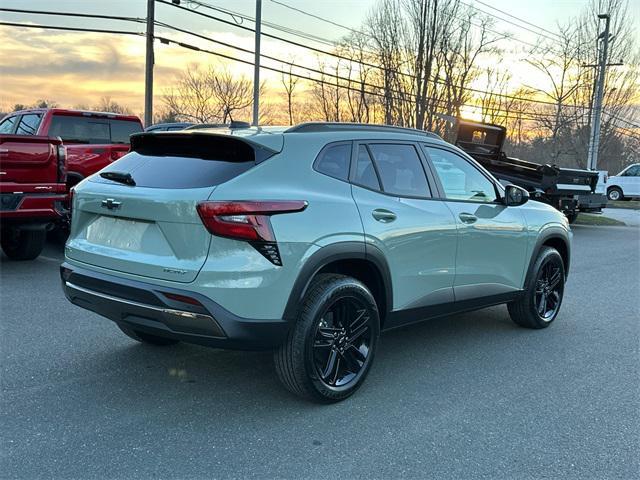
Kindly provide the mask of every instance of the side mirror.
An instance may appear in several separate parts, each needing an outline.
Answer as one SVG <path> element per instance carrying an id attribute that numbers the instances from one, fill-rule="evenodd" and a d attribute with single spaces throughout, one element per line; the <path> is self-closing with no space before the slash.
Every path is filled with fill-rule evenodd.
<path id="1" fill-rule="evenodd" d="M 510 184 L 505 187 L 505 195 L 503 200 L 505 205 L 510 206 L 519 206 L 525 204 L 529 199 L 529 192 L 523 188 L 515 185 Z"/>

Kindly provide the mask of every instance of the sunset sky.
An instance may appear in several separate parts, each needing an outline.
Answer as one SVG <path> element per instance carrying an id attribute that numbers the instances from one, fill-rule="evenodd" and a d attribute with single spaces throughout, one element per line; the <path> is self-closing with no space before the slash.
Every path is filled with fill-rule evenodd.
<path id="1" fill-rule="evenodd" d="M 143 103 L 145 41 L 143 37 L 52 31 L 0 26 L 0 107 L 6 108 L 18 103 L 29 104 L 40 98 L 52 99 L 64 106 L 95 104 L 102 96 L 110 96 L 114 101 L 128 105 L 137 113 L 141 112 Z M 146 17 L 146 0 L 0 0 L 1 7 L 128 16 L 142 18 Z M 549 30 L 554 30 L 556 23 L 566 21 L 580 12 L 588 0 L 540 0 L 532 1 L 492 0 L 491 5 Z M 251 33 L 162 4 L 156 4 L 156 19 L 184 29 L 253 50 L 253 37 Z M 287 4 L 352 28 L 359 28 L 368 11 L 375 5 L 376 0 L 278 0 Z M 194 62 L 206 65 L 216 61 L 214 56 L 156 42 L 155 90 L 158 104 L 163 91 L 187 65 Z M 332 41 L 348 33 L 345 29 L 299 13 L 270 0 L 263 0 L 263 20 L 305 32 Z M 0 12 L 1 21 L 123 30 L 144 32 L 144 24 L 107 20 L 95 20 Z M 526 81 L 536 81 L 535 75 L 523 60 L 527 45 L 509 39 L 501 45 L 505 50 L 504 58 L 491 60 L 501 62 L 514 73 L 514 88 Z M 275 40 L 263 38 L 262 52 L 286 60 L 294 58 L 297 63 L 315 66 L 317 61 L 314 53 Z M 252 61 L 252 55 L 236 51 L 187 35 L 156 27 L 157 34 Z M 254 16 L 255 0 L 205 0 L 209 4 Z M 536 35 L 497 19 L 495 30 L 510 32 L 519 40 L 535 44 Z M 300 39 L 265 26 L 263 30 L 324 49 L 331 48 L 324 44 Z M 640 0 L 631 1 L 633 21 L 640 21 Z M 235 72 L 251 75 L 251 66 L 232 64 Z M 229 15 L 200 8 L 199 10 L 233 22 L 233 18 Z M 264 72 L 263 77 L 277 87 L 278 74 Z M 281 63 L 265 60 L 264 64 L 280 68 Z M 478 8 L 509 18 L 477 3 Z M 241 25 L 252 27 L 252 23 L 246 20 Z"/>

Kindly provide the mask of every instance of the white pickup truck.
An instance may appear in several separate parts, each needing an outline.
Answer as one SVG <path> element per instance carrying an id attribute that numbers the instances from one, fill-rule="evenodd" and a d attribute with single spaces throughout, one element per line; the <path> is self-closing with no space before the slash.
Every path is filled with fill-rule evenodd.
<path id="1" fill-rule="evenodd" d="M 629 199 L 636 197 L 640 197 L 640 164 L 632 164 L 625 168 L 617 175 L 608 177 L 607 184 L 607 196 L 609 200 L 614 201 Z"/>

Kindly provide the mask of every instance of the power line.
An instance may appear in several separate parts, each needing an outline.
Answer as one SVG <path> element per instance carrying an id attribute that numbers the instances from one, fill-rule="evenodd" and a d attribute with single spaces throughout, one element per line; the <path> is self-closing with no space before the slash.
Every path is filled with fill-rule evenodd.
<path id="1" fill-rule="evenodd" d="M 370 35 L 366 33 L 361 31 L 341 24 L 334 21 L 292 6 L 280 1 L 276 0 L 270 0 L 271 2 L 279 5 L 302 14 L 309 17 L 313 18 L 338 27 L 354 33 L 358 33 L 365 36 L 370 37 Z"/>
<path id="2" fill-rule="evenodd" d="M 45 29 L 80 32 L 97 33 L 118 34 L 123 35 L 144 36 L 144 32 L 136 32 L 117 30 L 113 30 L 92 28 L 70 27 L 55 26 L 51 25 L 33 24 L 26 24 L 11 22 L 0 22 L 0 26 L 8 26 L 28 28 Z"/>
<path id="3" fill-rule="evenodd" d="M 511 14 L 505 11 L 495 7 L 480 0 L 475 0 L 475 2 L 485 6 L 491 9 L 499 12 L 502 14 L 538 29 L 545 32 L 555 36 L 561 39 L 561 36 L 554 32 L 539 26 L 528 21 Z M 472 6 L 473 8 L 477 8 Z M 494 17 L 497 18 L 499 17 Z"/>
<path id="4" fill-rule="evenodd" d="M 361 92 L 363 87 L 371 88 L 383 91 L 384 87 L 364 81 L 341 76 L 337 73 L 335 74 L 329 73 L 310 67 L 287 61 L 262 53 L 260 57 L 283 64 L 290 65 L 294 67 L 345 82 L 349 85 L 348 89 Z M 157 21 L 157 25 L 182 33 L 194 36 L 198 38 L 246 53 L 253 55 L 255 51 L 224 42 L 182 29 L 166 23 Z M 398 95 L 406 97 L 417 98 L 417 95 L 411 93 L 390 89 L 385 91 Z M 539 117 L 555 117 L 555 115 L 549 114 L 535 114 Z M 386 96 L 386 94 L 380 94 L 377 92 L 366 91 L 367 94 L 374 95 Z M 317 80 L 309 77 L 294 75 L 307 80 L 313 81 Z M 517 110 L 512 110 L 516 113 L 525 114 L 528 112 Z M 351 83 L 361 86 L 355 89 L 350 87 Z M 496 108 L 490 108 L 490 110 L 497 111 L 503 111 L 502 109 Z M 434 97 L 428 97 L 424 100 L 433 101 Z M 337 85 L 338 88 L 348 88 L 343 85 Z M 327 82 L 331 85 L 336 86 L 335 82 Z M 466 106 L 474 106 L 476 105 L 465 104 Z M 277 70 L 281 73 L 286 73 L 281 70 Z M 445 100 L 436 100 L 442 103 Z"/>
<path id="5" fill-rule="evenodd" d="M 327 23 L 344 28 L 355 33 L 359 33 L 369 38 L 374 38 L 373 36 L 359 30 L 344 26 L 324 17 L 320 16 L 292 6 L 280 1 L 274 0 L 269 0 L 272 2 L 292 10 Z M 473 22 L 467 18 L 461 20 L 467 21 L 469 24 L 478 28 L 483 28 L 488 32 L 498 35 L 505 36 L 505 34 L 491 29 L 485 26 Z M 509 39 L 526 45 L 533 48 L 537 48 L 540 46 L 517 38 L 506 36 L 505 39 Z M 461 19 L 460 17 L 456 16 L 456 18 Z"/>
<path id="6" fill-rule="evenodd" d="M 142 18 L 95 14 L 91 14 L 70 12 L 58 12 L 38 10 L 32 10 L 8 8 L 0 8 L 1 11 L 12 13 L 20 13 L 40 15 L 55 16 L 77 17 L 82 18 L 88 18 L 103 19 L 144 23 L 147 21 Z"/>
<path id="7" fill-rule="evenodd" d="M 262 26 L 267 26 L 271 28 L 282 32 L 329 46 L 335 46 L 336 42 L 299 30 L 262 19 Z M 188 4 L 194 4 L 196 5 L 195 9 L 202 7 L 231 16 L 233 18 L 237 25 L 241 25 L 244 20 L 247 20 L 255 23 L 255 18 L 249 15 L 236 11 L 230 9 L 212 5 L 199 0 L 188 0 Z M 236 21 L 236 17 L 240 19 L 240 22 Z"/>
<path id="8" fill-rule="evenodd" d="M 387 69 L 381 66 L 347 57 L 333 52 L 330 52 L 306 45 L 268 33 L 263 32 L 262 35 L 309 50 L 353 63 L 365 66 L 379 70 L 397 74 L 412 79 L 416 79 L 416 76 L 408 73 Z M 171 3 L 166 0 L 155 0 L 161 3 L 187 11 L 249 32 L 256 33 L 253 28 L 241 25 L 201 12 L 196 11 L 182 6 Z M 536 100 L 505 94 L 500 94 L 467 87 L 461 87 L 466 91 L 516 100 L 540 104 L 553 105 L 557 105 L 553 102 L 540 100 Z M 448 85 L 444 80 L 430 79 L 436 83 Z M 587 108 L 580 106 L 566 106 L 570 108 Z M 286 64 L 291 62 L 282 62 Z"/>

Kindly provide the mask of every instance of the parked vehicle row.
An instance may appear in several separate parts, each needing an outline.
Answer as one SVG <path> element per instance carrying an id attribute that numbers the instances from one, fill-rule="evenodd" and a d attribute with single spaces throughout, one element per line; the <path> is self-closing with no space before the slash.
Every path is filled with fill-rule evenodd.
<path id="1" fill-rule="evenodd" d="M 291 392 L 323 403 L 346 399 L 362 385 L 374 361 L 380 331 L 447 314 L 507 303 L 512 320 L 524 328 L 546 328 L 558 316 L 570 263 L 571 233 L 565 216 L 545 203 L 528 202 L 529 192 L 515 185 L 504 186 L 466 153 L 432 134 L 417 130 L 369 125 L 310 123 L 288 128 L 205 129 L 132 135 L 131 152 L 76 187 L 73 202 L 73 220 L 61 272 L 62 287 L 69 301 L 114 321 L 124 334 L 138 341 L 159 346 L 185 342 L 230 349 L 273 349 L 278 377 Z"/>
<path id="2" fill-rule="evenodd" d="M 0 121 L 0 193 L 1 197 L 0 222 L 0 232 L 3 250 L 8 257 L 21 260 L 32 259 L 38 256 L 44 245 L 47 230 L 68 221 L 68 191 L 77 183 L 129 152 L 129 138 L 131 134 L 143 131 L 139 117 L 106 113 L 56 109 L 30 109 L 11 113 Z"/>

